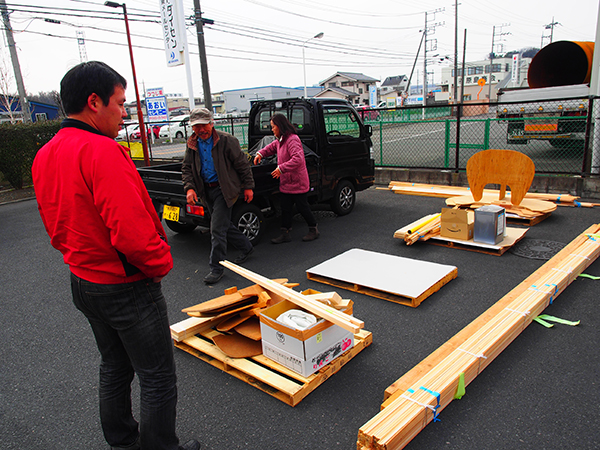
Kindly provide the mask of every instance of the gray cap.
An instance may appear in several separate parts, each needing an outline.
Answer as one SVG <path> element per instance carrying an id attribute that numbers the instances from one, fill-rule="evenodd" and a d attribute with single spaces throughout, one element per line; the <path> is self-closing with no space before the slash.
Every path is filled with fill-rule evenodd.
<path id="1" fill-rule="evenodd" d="M 192 110 L 190 116 L 189 121 L 189 125 L 192 126 L 199 124 L 205 124 L 212 123 L 213 119 L 212 112 L 206 108 L 197 108 Z"/>

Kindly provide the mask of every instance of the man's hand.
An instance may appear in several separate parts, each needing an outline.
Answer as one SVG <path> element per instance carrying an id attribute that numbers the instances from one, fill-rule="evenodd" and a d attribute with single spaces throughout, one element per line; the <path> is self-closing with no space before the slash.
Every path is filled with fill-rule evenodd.
<path id="1" fill-rule="evenodd" d="M 189 189 L 186 194 L 186 199 L 188 204 L 195 205 L 198 200 L 196 192 L 192 189 Z"/>
<path id="2" fill-rule="evenodd" d="M 259 165 L 262 159 L 262 155 L 259 153 L 257 153 L 254 159 L 254 165 Z"/>
<path id="3" fill-rule="evenodd" d="M 252 189 L 245 189 L 244 192 L 244 198 L 247 203 L 250 203 L 253 199 L 253 193 Z"/>

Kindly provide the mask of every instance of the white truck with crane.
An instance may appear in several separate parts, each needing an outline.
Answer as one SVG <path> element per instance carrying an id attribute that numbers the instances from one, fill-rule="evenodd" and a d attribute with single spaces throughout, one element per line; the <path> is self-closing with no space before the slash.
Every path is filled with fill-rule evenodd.
<path id="1" fill-rule="evenodd" d="M 534 57 L 528 69 L 528 88 L 510 88 L 498 90 L 498 98 L 497 117 L 507 121 L 507 144 L 526 144 L 531 140 L 548 140 L 553 147 L 568 148 L 582 148 L 585 136 L 590 90 L 589 84 L 591 76 L 594 42 L 557 41 L 541 49 Z"/>

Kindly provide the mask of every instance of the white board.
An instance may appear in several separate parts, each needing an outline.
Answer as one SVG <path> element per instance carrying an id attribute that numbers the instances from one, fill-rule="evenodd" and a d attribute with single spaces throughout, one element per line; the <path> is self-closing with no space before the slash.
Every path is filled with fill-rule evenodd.
<path id="1" fill-rule="evenodd" d="M 309 274 L 325 277 L 408 297 L 417 298 L 432 286 L 458 268 L 454 266 L 445 265 L 358 249 L 352 249 L 313 267 L 305 271 Z"/>

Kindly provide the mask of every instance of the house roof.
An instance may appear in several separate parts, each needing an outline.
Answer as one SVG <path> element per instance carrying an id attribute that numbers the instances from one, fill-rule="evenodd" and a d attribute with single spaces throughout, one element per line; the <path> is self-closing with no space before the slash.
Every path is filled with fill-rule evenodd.
<path id="1" fill-rule="evenodd" d="M 339 76 L 347 78 L 354 81 L 373 83 L 371 82 L 377 82 L 380 80 L 365 75 L 361 73 L 345 72 L 336 72 L 336 73 L 325 79 L 318 84 L 322 84 L 321 85 L 325 83 L 334 77 Z"/>
<path id="2" fill-rule="evenodd" d="M 317 96 L 321 96 L 328 91 L 336 92 L 347 97 L 356 97 L 360 95 L 351 91 L 349 91 L 345 89 L 337 87 L 328 87 L 323 90 L 317 94 Z"/>
<path id="3" fill-rule="evenodd" d="M 399 76 L 395 76 L 387 77 L 384 81 L 381 86 L 383 87 L 388 86 L 396 86 L 400 85 L 403 81 L 407 81 L 407 79 L 406 75 L 397 75 Z"/>

